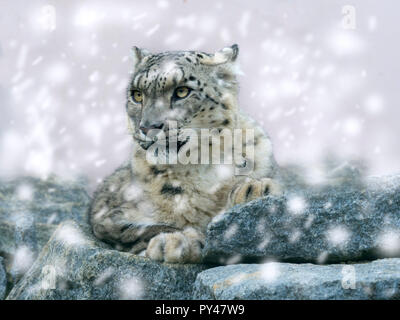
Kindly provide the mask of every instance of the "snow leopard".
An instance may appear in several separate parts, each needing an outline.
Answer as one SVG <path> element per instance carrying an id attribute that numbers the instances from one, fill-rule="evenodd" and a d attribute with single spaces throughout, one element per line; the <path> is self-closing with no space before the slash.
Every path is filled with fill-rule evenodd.
<path id="1" fill-rule="evenodd" d="M 115 249 L 141 255 L 156 261 L 170 263 L 201 263 L 207 225 L 217 216 L 231 207 L 260 197 L 281 194 L 282 187 L 277 178 L 278 167 L 273 155 L 271 140 L 261 127 L 238 108 L 238 56 L 239 48 L 236 44 L 212 53 L 197 51 L 171 51 L 155 53 L 136 47 L 132 48 L 132 76 L 127 89 L 126 110 L 129 132 L 132 137 L 132 151 L 130 157 L 113 173 L 102 182 L 94 193 L 89 213 L 89 217 L 93 232 L 96 237 L 112 245 Z M 159 162 L 149 161 L 149 153 L 157 153 L 153 147 L 157 140 L 166 142 L 165 154 L 172 153 L 173 145 L 178 156 L 189 151 L 186 146 L 207 138 L 207 148 L 219 150 L 223 155 L 228 154 L 232 146 L 220 138 L 223 134 L 236 130 L 250 130 L 252 135 L 241 138 L 242 153 L 233 152 L 233 161 L 218 162 L 213 153 L 206 156 L 209 161 L 184 163 Z M 183 135 L 185 129 L 210 133 L 193 139 Z M 175 131 L 175 144 L 165 136 Z M 251 147 L 253 152 L 245 153 Z M 237 169 L 251 168 L 243 171 Z"/>

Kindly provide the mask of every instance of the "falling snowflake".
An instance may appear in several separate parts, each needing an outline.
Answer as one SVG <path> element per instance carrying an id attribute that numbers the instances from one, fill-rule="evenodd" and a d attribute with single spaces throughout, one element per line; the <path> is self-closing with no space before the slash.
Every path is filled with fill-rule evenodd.
<path id="1" fill-rule="evenodd" d="M 350 136 L 355 136 L 360 134 L 362 130 L 362 120 L 356 117 L 348 117 L 344 122 L 343 127 L 344 133 Z"/>
<path id="2" fill-rule="evenodd" d="M 391 230 L 387 230 L 383 232 L 377 237 L 377 243 L 378 247 L 383 254 L 388 255 L 394 256 L 400 253 L 400 232 Z"/>
<path id="3" fill-rule="evenodd" d="M 20 185 L 19 185 L 16 191 L 17 198 L 20 200 L 25 201 L 31 201 L 33 197 L 34 191 L 32 186 L 28 184 L 22 184 Z"/>
<path id="4" fill-rule="evenodd" d="M 292 243 L 297 242 L 300 238 L 302 234 L 300 230 L 294 230 L 291 234 L 289 238 L 289 242 Z"/>
<path id="5" fill-rule="evenodd" d="M 280 267 L 279 263 L 275 262 L 269 262 L 262 264 L 260 267 L 261 277 L 265 282 L 270 283 L 277 281 L 281 274 Z"/>
<path id="6" fill-rule="evenodd" d="M 366 111 L 372 115 L 376 115 L 382 112 L 384 104 L 383 99 L 380 95 L 376 94 L 371 94 L 373 95 L 368 95 L 365 100 L 365 107 Z"/>
<path id="7" fill-rule="evenodd" d="M 129 185 L 124 192 L 124 199 L 129 202 L 132 201 L 134 201 L 139 199 L 142 197 L 143 191 L 140 187 L 134 184 Z"/>
<path id="8" fill-rule="evenodd" d="M 327 239 L 329 243 L 333 246 L 344 246 L 346 243 L 350 238 L 351 234 L 349 230 L 344 226 L 336 226 L 329 229 L 326 234 Z"/>
<path id="9" fill-rule="evenodd" d="M 65 63 L 59 62 L 58 62 L 49 66 L 45 74 L 46 77 L 49 83 L 54 84 L 62 84 L 66 82 L 70 75 L 70 71 L 68 67 Z"/>
<path id="10" fill-rule="evenodd" d="M 16 249 L 13 259 L 12 265 L 12 269 L 17 273 L 22 274 L 26 272 L 32 265 L 35 260 L 35 256 L 33 251 L 27 247 L 25 246 L 21 246 Z"/>
<path id="11" fill-rule="evenodd" d="M 99 274 L 95 280 L 94 283 L 95 286 L 101 286 L 105 284 L 113 275 L 115 271 L 114 268 L 110 267 L 109 267 Z"/>
<path id="12" fill-rule="evenodd" d="M 231 224 L 225 232 L 224 235 L 224 239 L 227 240 L 231 239 L 237 232 L 238 230 L 238 225 L 236 224 L 232 224 L 232 226 Z"/>
<path id="13" fill-rule="evenodd" d="M 119 289 L 120 299 L 123 300 L 133 300 L 138 299 L 142 297 L 144 293 L 144 287 L 141 281 L 136 277 L 128 277 L 130 278 L 125 278 L 120 281 L 119 285 Z"/>
<path id="14" fill-rule="evenodd" d="M 347 55 L 356 54 L 363 50 L 365 46 L 364 42 L 357 34 L 349 32 L 343 31 L 335 32 L 329 39 L 332 50 L 338 55 Z"/>
<path id="15" fill-rule="evenodd" d="M 57 232 L 56 235 L 56 239 L 60 241 L 61 241 L 67 245 L 74 246 L 79 246 L 83 245 L 88 242 L 87 241 L 79 230 L 71 226 L 67 225 L 63 225 Z"/>
<path id="16" fill-rule="evenodd" d="M 319 264 L 323 264 L 327 261 L 329 254 L 327 251 L 324 251 L 320 253 L 317 258 L 317 263 Z"/>
<path id="17" fill-rule="evenodd" d="M 243 257 L 239 254 L 235 254 L 237 255 L 234 255 L 226 259 L 224 259 L 223 264 L 229 265 L 234 264 L 239 264 Z"/>
<path id="18" fill-rule="evenodd" d="M 306 210 L 307 206 L 306 200 L 302 197 L 298 196 L 294 196 L 288 199 L 287 206 L 289 212 L 294 215 L 298 215 L 302 214 Z"/>

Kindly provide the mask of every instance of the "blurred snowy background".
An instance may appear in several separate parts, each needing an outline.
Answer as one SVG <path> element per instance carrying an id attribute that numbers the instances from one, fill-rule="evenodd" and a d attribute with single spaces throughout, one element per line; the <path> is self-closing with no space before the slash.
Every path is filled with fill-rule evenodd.
<path id="1" fill-rule="evenodd" d="M 129 0 L 99 1 L 10 1 L 0 0 L 0 176 L 29 175 L 46 176 L 52 172 L 65 176 L 88 174 L 93 185 L 113 171 L 129 154 L 131 138 L 127 135 L 125 112 L 125 90 L 132 67 L 128 52 L 133 44 L 153 51 L 176 50 L 198 50 L 211 52 L 237 42 L 240 47 L 239 60 L 242 68 L 240 100 L 242 108 L 258 120 L 272 137 L 276 157 L 279 163 L 309 164 L 314 169 L 329 151 L 342 159 L 357 158 L 366 160 L 371 175 L 400 171 L 399 125 L 400 113 L 399 59 L 400 53 L 399 2 L 363 0 L 351 1 L 300 1 L 292 0 L 260 1 L 170 0 L 146 1 Z"/>

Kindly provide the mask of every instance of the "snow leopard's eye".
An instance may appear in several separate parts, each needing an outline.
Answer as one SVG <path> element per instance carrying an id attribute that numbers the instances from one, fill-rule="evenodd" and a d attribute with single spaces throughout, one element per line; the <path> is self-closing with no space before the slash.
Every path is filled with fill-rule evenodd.
<path id="1" fill-rule="evenodd" d="M 141 103 L 143 100 L 143 95 L 141 91 L 137 90 L 133 90 L 131 96 L 131 97 L 133 101 L 133 102 L 137 103 Z"/>
<path id="2" fill-rule="evenodd" d="M 186 87 L 182 86 L 184 87 L 179 87 L 175 90 L 174 94 L 174 98 L 177 99 L 182 99 L 188 96 L 191 90 L 190 88 Z"/>

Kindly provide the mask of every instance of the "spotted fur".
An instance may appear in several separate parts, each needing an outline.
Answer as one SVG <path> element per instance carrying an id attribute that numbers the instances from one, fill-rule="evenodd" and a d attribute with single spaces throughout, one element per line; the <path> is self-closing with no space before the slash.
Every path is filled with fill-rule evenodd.
<path id="1" fill-rule="evenodd" d="M 238 46 L 234 45 L 212 54 L 192 51 L 168 52 L 153 54 L 138 48 L 133 48 L 134 72 L 128 87 L 126 108 L 129 126 L 133 139 L 133 151 L 131 159 L 118 169 L 100 185 L 94 197 L 90 215 L 93 231 L 97 237 L 114 245 L 117 249 L 144 254 L 154 260 L 177 263 L 200 262 L 205 230 L 211 219 L 231 206 L 268 194 L 276 194 L 281 191 L 274 178 L 276 167 L 269 138 L 256 123 L 239 111 L 237 103 L 238 86 L 236 77 L 237 67 Z M 165 132 L 172 130 L 165 125 L 168 120 L 177 121 L 178 146 L 193 143 L 190 139 L 183 141 L 180 134 L 185 129 L 189 128 L 197 130 L 204 128 L 212 129 L 217 136 L 225 133 L 224 129 L 255 129 L 254 139 L 248 139 L 243 142 L 244 146 L 255 146 L 254 156 L 242 155 L 246 158 L 243 163 L 223 164 L 151 164 L 146 160 L 146 153 L 149 149 L 148 139 L 141 128 L 156 127 Z M 178 99 L 174 96 L 175 88 L 182 86 L 190 88 L 190 93 L 185 99 Z M 235 168 L 253 164 L 253 170 L 244 176 L 234 174 Z M 142 103 L 136 103 L 132 99 L 133 90 L 140 90 L 144 97 Z M 209 147 L 217 147 L 223 150 L 223 143 L 210 139 Z"/>

